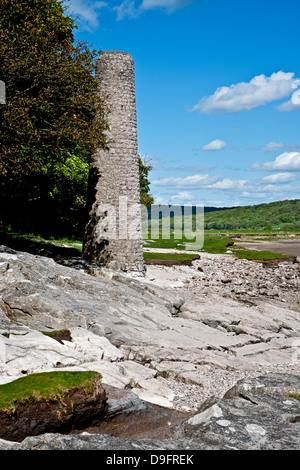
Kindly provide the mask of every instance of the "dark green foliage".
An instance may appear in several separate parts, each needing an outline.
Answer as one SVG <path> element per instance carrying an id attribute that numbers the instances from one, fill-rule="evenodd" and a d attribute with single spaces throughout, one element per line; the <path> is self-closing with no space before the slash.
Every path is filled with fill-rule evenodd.
<path id="1" fill-rule="evenodd" d="M 139 166 L 140 186 L 141 204 L 145 205 L 146 207 L 150 207 L 154 202 L 154 198 L 151 196 L 150 191 L 150 182 L 148 178 L 148 173 L 152 170 L 152 166 L 150 165 L 144 160 L 139 156 Z"/>
<path id="2" fill-rule="evenodd" d="M 105 128 L 104 107 L 97 92 L 98 84 L 94 76 L 94 60 L 99 52 L 89 50 L 87 43 L 74 42 L 73 29 L 77 27 L 72 19 L 65 15 L 62 3 L 56 0 L 0 0 L 0 79 L 6 84 L 6 105 L 0 105 L 0 188 L 1 206 L 0 221 L 22 230 L 48 235 L 79 235 L 82 230 L 87 186 L 89 158 L 95 147 L 106 144 L 103 132 Z M 99 119 L 95 121 L 96 107 L 99 111 Z"/>

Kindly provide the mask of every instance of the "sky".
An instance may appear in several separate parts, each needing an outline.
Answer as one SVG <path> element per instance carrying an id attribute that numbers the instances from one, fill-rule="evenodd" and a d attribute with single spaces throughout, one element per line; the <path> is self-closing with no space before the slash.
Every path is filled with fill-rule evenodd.
<path id="1" fill-rule="evenodd" d="M 151 184 L 150 188 L 156 204 L 195 205 L 226 207 L 253 205 L 282 200 L 300 198 L 300 4 L 297 0 L 118 0 L 111 1 L 69 0 L 66 13 L 74 18 L 78 27 L 74 38 L 87 41 L 94 49 L 124 51 L 132 55 L 135 63 L 136 95 L 139 153 L 153 168 L 149 175 Z"/>

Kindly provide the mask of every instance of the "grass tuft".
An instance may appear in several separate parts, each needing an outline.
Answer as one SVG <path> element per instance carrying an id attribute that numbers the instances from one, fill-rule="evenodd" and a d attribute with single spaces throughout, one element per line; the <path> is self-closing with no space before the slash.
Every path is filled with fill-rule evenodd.
<path id="1" fill-rule="evenodd" d="M 287 393 L 285 396 L 287 397 L 294 398 L 299 401 L 300 401 L 300 393 L 290 392 L 291 393 Z"/>
<path id="2" fill-rule="evenodd" d="M 195 259 L 194 258 L 198 256 L 194 254 L 176 253 L 170 253 L 150 252 L 144 252 L 144 259 L 146 260 L 157 259 L 166 260 L 187 261 Z"/>
<path id="3" fill-rule="evenodd" d="M 6 384 L 0 385 L 0 411 L 16 409 L 18 405 L 30 402 L 36 402 L 45 399 L 47 400 L 56 398 L 64 394 L 67 390 L 83 386 L 88 390 L 92 392 L 92 382 L 98 378 L 102 378 L 100 373 L 93 371 L 57 371 L 53 372 L 48 372 L 32 374 L 15 380 Z"/>

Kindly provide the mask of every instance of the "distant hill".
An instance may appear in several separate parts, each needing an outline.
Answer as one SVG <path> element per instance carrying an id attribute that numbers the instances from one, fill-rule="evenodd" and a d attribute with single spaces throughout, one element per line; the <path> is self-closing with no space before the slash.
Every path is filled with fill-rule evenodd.
<path id="1" fill-rule="evenodd" d="M 250 206 L 228 207 L 219 208 L 206 206 L 204 209 L 204 228 L 207 230 L 211 229 L 220 230 L 233 230 L 246 229 L 251 230 L 266 229 L 270 230 L 283 229 L 293 229 L 300 230 L 300 198 L 293 200 L 286 200 Z M 155 205 L 148 209 L 148 220 L 171 216 L 171 221 L 173 218 L 173 213 L 168 211 L 172 206 L 163 206 Z M 165 212 L 161 213 L 155 210 L 159 208 L 165 208 Z M 181 209 L 180 213 L 183 214 L 185 206 L 179 206 Z M 186 213 L 190 213 L 191 205 Z M 195 209 L 193 206 L 193 213 L 195 213 Z"/>
<path id="2" fill-rule="evenodd" d="M 266 229 L 270 230 L 283 229 L 291 229 L 300 230 L 300 199 L 273 202 L 266 204 L 260 204 L 252 206 L 226 207 L 214 207 L 204 206 L 204 227 L 207 231 L 211 229 L 218 230 L 253 230 Z M 171 225 L 172 227 L 173 215 L 171 208 L 175 206 L 167 205 L 152 205 L 148 210 L 148 220 L 167 217 L 171 217 Z M 191 214 L 190 209 L 195 215 L 195 207 L 189 206 L 178 206 L 179 214 Z"/>
<path id="3" fill-rule="evenodd" d="M 196 211 L 195 206 L 188 206 L 166 205 L 155 205 L 155 204 L 147 208 L 148 214 L 148 219 L 161 218 L 165 216 L 170 216 L 168 215 L 173 213 L 169 210 L 174 207 L 178 207 L 179 209 L 180 214 L 184 214 L 184 209 L 188 209 L 190 215 L 190 213 L 191 208 L 193 214 L 197 212 L 194 211 Z M 233 207 L 227 207 L 221 208 L 209 206 L 206 206 L 202 209 L 204 209 L 204 213 L 219 211 L 219 212 L 225 210 L 233 209 Z M 164 211 L 165 208 L 165 213 Z M 161 210 L 162 212 L 159 211 Z"/>
<path id="4" fill-rule="evenodd" d="M 219 230 L 230 229 L 276 229 L 280 228 L 293 229 L 300 229 L 300 199 L 288 200 L 250 206 L 243 206 L 232 208 L 224 208 L 215 210 L 215 207 L 212 211 L 205 210 L 205 214 L 204 219 L 205 229 L 215 229 Z"/>
<path id="5" fill-rule="evenodd" d="M 208 206 L 205 206 L 204 209 L 204 213 L 219 211 L 227 210 L 231 209 L 236 208 L 236 206 L 234 207 L 225 207 L 221 208 Z"/>

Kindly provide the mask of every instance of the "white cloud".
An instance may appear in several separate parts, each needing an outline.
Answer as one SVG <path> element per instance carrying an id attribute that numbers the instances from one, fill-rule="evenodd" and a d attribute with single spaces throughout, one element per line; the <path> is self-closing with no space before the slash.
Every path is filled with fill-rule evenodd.
<path id="1" fill-rule="evenodd" d="M 243 196 L 252 194 L 256 197 L 263 197 L 267 194 L 283 194 L 287 192 L 293 193 L 300 188 L 293 187 L 290 183 L 296 179 L 293 174 L 281 172 L 274 175 L 266 176 L 260 180 L 238 179 L 235 180 L 227 177 L 219 176 L 211 177 L 208 175 L 195 175 L 179 178 L 171 177 L 159 179 L 152 182 L 153 186 L 163 186 L 168 188 L 168 190 L 174 191 L 174 189 L 183 189 L 169 198 L 173 202 L 195 201 L 195 196 L 188 189 L 198 190 L 202 189 L 207 190 L 231 192 L 240 192 Z"/>
<path id="2" fill-rule="evenodd" d="M 222 200 L 206 200 L 206 205 L 215 206 L 219 206 L 223 205 L 224 201 Z"/>
<path id="3" fill-rule="evenodd" d="M 300 152 L 284 152 L 278 156 L 274 161 L 268 162 L 261 165 L 257 164 L 254 165 L 253 168 L 258 169 L 262 169 L 271 171 L 276 170 L 289 170 L 300 171 Z"/>
<path id="4" fill-rule="evenodd" d="M 155 196 L 155 204 L 160 205 L 167 205 L 169 204 L 169 200 L 168 197 L 161 196 L 157 196 L 156 198 Z"/>
<path id="5" fill-rule="evenodd" d="M 291 100 L 288 101 L 278 106 L 277 109 L 282 112 L 300 111 L 300 104 L 297 104 L 297 105 Z"/>
<path id="6" fill-rule="evenodd" d="M 202 150 L 209 151 L 213 151 L 220 150 L 226 148 L 227 144 L 226 142 L 219 139 L 217 139 L 207 144 L 202 147 Z"/>
<path id="7" fill-rule="evenodd" d="M 194 0 L 143 0 L 141 7 L 142 10 L 147 10 L 159 8 L 163 8 L 167 10 L 168 14 L 178 9 L 180 9 L 194 2 Z"/>
<path id="8" fill-rule="evenodd" d="M 287 112 L 292 111 L 296 111 L 300 110 L 300 89 L 299 89 L 295 91 L 294 92 L 290 100 L 284 103 L 277 107 L 278 110 Z M 294 83 L 294 87 L 296 88 L 300 86 L 300 80 L 296 80 Z"/>
<path id="9" fill-rule="evenodd" d="M 67 11 L 73 16 L 79 16 L 79 22 L 82 28 L 89 31 L 96 29 L 99 25 L 99 15 L 101 9 L 108 6 L 107 2 L 102 1 L 98 1 L 94 2 L 90 0 L 69 0 L 70 2 L 67 7 Z"/>
<path id="10" fill-rule="evenodd" d="M 245 191 L 241 194 L 241 197 L 245 198 L 249 198 L 249 197 L 257 199 L 260 199 L 268 197 L 268 193 L 259 192 L 255 192 Z"/>
<path id="11" fill-rule="evenodd" d="M 116 7 L 113 8 L 113 10 L 117 11 L 117 21 L 123 20 L 126 17 L 131 18 L 135 18 L 140 15 L 140 11 L 135 6 L 135 2 L 131 0 L 125 0 L 120 6 Z"/>
<path id="12" fill-rule="evenodd" d="M 282 173 L 278 173 L 266 176 L 267 177 L 262 178 L 262 182 L 271 183 L 285 183 L 293 181 L 296 179 L 294 174 L 287 172 L 280 172 Z"/>
<path id="13" fill-rule="evenodd" d="M 195 0 L 143 0 L 141 4 L 136 6 L 136 0 L 125 0 L 118 6 L 113 8 L 113 10 L 117 11 L 117 19 L 118 21 L 122 20 L 127 17 L 130 18 L 136 18 L 142 13 L 149 10 L 158 9 L 163 9 L 169 14 L 188 5 L 189 4 L 194 3 Z"/>
<path id="14" fill-rule="evenodd" d="M 182 191 L 178 193 L 172 196 L 171 195 L 171 200 L 174 201 L 193 201 L 195 200 L 195 196 L 189 192 L 187 191 Z"/>
<path id="15" fill-rule="evenodd" d="M 202 174 L 196 174 L 191 176 L 183 177 L 170 177 L 154 180 L 151 183 L 151 185 L 162 186 L 169 186 L 174 188 L 197 187 L 197 188 L 204 187 L 211 184 L 215 183 L 218 179 L 218 177 L 211 177 L 206 174 L 200 175 Z"/>
<path id="16" fill-rule="evenodd" d="M 269 142 L 269 143 L 262 147 L 261 148 L 262 150 L 266 152 L 275 151 L 279 151 L 296 152 L 300 152 L 300 145 L 298 144 L 284 144 L 280 142 Z M 256 150 L 258 149 L 254 147 L 248 149 L 252 150 Z"/>
<path id="17" fill-rule="evenodd" d="M 256 200 L 263 200 L 267 201 L 294 198 L 296 193 L 299 193 L 300 187 L 292 184 L 296 178 L 291 173 L 285 172 L 280 172 L 260 179 L 233 179 L 222 176 L 214 177 L 207 175 L 196 175 L 180 178 L 169 177 L 154 181 L 153 184 L 159 186 L 164 186 L 167 192 L 162 196 L 155 197 L 155 204 L 198 205 L 202 205 L 204 200 L 207 206 L 213 195 L 220 194 L 224 199 L 212 205 L 224 205 L 224 201 L 228 198 L 227 206 L 241 205 L 241 203 L 236 204 L 233 202 L 237 197 L 244 201 L 247 200 L 250 205 Z M 197 201 L 202 197 L 201 203 Z M 175 190 L 180 188 L 180 192 Z"/>
<path id="18" fill-rule="evenodd" d="M 279 181 L 275 182 L 269 182 L 269 184 L 263 184 L 268 181 L 263 179 L 260 181 L 248 181 L 244 191 L 241 192 L 240 197 L 244 198 L 257 199 L 268 199 L 272 198 L 273 201 L 278 200 L 281 198 L 287 198 L 287 193 L 293 194 L 300 188 L 296 188 L 289 184 L 274 184 L 276 183 L 280 183 Z"/>
<path id="19" fill-rule="evenodd" d="M 247 180 L 233 180 L 229 178 L 222 178 L 221 180 L 208 186 L 210 189 L 229 190 L 242 190 L 245 186 L 247 184 Z"/>
<path id="20" fill-rule="evenodd" d="M 261 150 L 266 151 L 276 151 L 280 150 L 284 148 L 284 144 L 282 143 L 272 142 L 270 142 L 261 148 L 263 149 Z"/>
<path id="21" fill-rule="evenodd" d="M 244 188 L 247 183 L 247 180 L 235 180 L 218 176 L 211 177 L 206 174 L 203 175 L 199 174 L 179 178 L 173 177 L 164 178 L 152 181 L 151 185 L 160 186 L 167 186 L 171 188 L 191 188 L 204 189 L 227 190 L 240 190 Z"/>
<path id="22" fill-rule="evenodd" d="M 198 104 L 193 107 L 192 111 L 198 110 L 204 114 L 223 113 L 235 113 L 264 105 L 275 100 L 279 100 L 289 96 L 296 88 L 298 80 L 294 78 L 294 73 L 287 73 L 280 71 L 273 74 L 268 78 L 264 74 L 256 76 L 248 82 L 242 82 L 234 84 L 229 87 L 225 86 L 218 88 L 213 95 L 201 99 Z"/>

